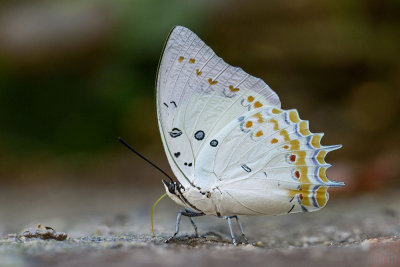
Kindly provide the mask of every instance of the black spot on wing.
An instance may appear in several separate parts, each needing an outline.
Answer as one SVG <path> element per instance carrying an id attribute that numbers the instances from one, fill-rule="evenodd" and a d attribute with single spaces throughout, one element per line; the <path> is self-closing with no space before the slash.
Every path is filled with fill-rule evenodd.
<path id="1" fill-rule="evenodd" d="M 181 153 L 180 152 L 176 152 L 175 154 L 174 152 L 174 155 L 177 159 L 179 157 Z"/>
<path id="2" fill-rule="evenodd" d="M 199 141 L 204 139 L 205 135 L 204 131 L 200 130 L 198 131 L 194 134 L 194 136 L 198 141 L 199 139 Z"/>
<path id="3" fill-rule="evenodd" d="M 210 144 L 212 147 L 216 147 L 218 145 L 218 141 L 215 139 L 211 141 Z"/>
<path id="4" fill-rule="evenodd" d="M 173 104 L 175 107 L 176 109 L 177 105 L 175 101 L 170 101 L 170 104 Z"/>
<path id="5" fill-rule="evenodd" d="M 289 213 L 292 211 L 295 206 L 294 204 L 288 212 Z"/>
<path id="6" fill-rule="evenodd" d="M 169 132 L 170 136 L 173 138 L 180 137 L 178 136 L 182 135 L 182 131 L 181 130 L 177 128 L 173 128 L 172 131 Z"/>
<path id="7" fill-rule="evenodd" d="M 251 172 L 251 169 L 245 164 L 241 165 L 241 167 L 247 172 Z"/>

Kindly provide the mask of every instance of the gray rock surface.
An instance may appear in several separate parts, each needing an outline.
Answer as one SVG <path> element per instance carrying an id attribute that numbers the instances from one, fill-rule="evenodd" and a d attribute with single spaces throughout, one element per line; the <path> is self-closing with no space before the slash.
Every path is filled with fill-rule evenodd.
<path id="1" fill-rule="evenodd" d="M 15 189 L 1 189 L 0 226 L 0 266 L 188 266 L 203 266 L 207 265 L 226 266 L 238 265 L 301 266 L 400 266 L 400 252 L 400 196 L 399 191 L 386 192 L 349 197 L 332 196 L 327 206 L 319 212 L 282 216 L 240 217 L 247 237 L 256 244 L 233 246 L 231 241 L 225 220 L 210 216 L 195 218 L 201 235 L 196 239 L 191 224 L 186 218 L 182 219 L 181 233 L 176 240 L 168 244 L 164 242 L 174 231 L 175 218 L 179 208 L 168 199 L 163 200 L 157 208 L 155 216 L 156 237 L 152 237 L 150 227 L 150 212 L 153 203 L 161 193 L 160 188 L 136 190 L 128 187 L 123 188 L 63 187 L 55 194 L 51 193 L 54 188 L 31 188 L 28 192 Z M 68 237 L 64 241 L 44 240 L 37 238 L 20 239 L 15 236 L 25 228 L 34 227 L 39 223 L 67 233 Z"/>

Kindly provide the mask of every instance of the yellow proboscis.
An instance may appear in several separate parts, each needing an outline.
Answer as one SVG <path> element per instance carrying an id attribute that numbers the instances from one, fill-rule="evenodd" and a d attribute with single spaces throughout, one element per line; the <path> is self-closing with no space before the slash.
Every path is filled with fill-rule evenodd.
<path id="1" fill-rule="evenodd" d="M 153 216 L 156 205 L 168 194 L 166 193 L 162 195 L 155 203 L 152 208 L 151 217 L 151 228 L 153 236 L 154 237 L 155 237 L 153 220 Z"/>

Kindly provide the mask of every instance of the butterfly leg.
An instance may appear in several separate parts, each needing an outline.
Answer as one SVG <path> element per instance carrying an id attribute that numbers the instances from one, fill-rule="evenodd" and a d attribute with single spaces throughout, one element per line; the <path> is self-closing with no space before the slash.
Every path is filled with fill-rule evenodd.
<path id="1" fill-rule="evenodd" d="M 176 230 L 174 234 L 165 241 L 165 243 L 169 243 L 179 232 L 179 226 L 181 218 L 182 215 L 184 211 L 182 210 L 178 213 L 176 223 Z"/>
<path id="2" fill-rule="evenodd" d="M 195 230 L 195 237 L 198 237 L 199 235 L 197 226 L 191 217 L 189 217 L 190 220 Z"/>
<path id="3" fill-rule="evenodd" d="M 243 228 L 241 224 L 237 215 L 233 215 L 235 216 L 231 216 L 231 218 L 235 218 L 237 222 L 237 223 L 239 226 L 242 236 L 242 237 L 245 241 L 246 244 L 249 244 L 249 240 L 247 238 L 244 233 Z"/>
<path id="4" fill-rule="evenodd" d="M 188 215 L 184 215 L 187 216 L 188 216 L 194 228 L 195 232 L 195 237 L 199 237 L 198 230 L 197 226 L 192 218 L 193 217 L 203 216 L 205 214 L 201 213 L 197 213 L 193 211 L 188 208 L 185 208 L 185 212 L 186 211 Z"/>
<path id="5" fill-rule="evenodd" d="M 178 213 L 176 223 L 176 230 L 174 234 L 164 242 L 169 243 L 179 232 L 179 228 L 181 217 L 182 215 L 188 217 L 189 217 L 190 220 L 195 229 L 195 233 L 197 238 L 198 236 L 197 227 L 192 218 L 192 217 L 196 217 L 206 215 L 203 213 L 197 213 L 187 208 L 184 209 L 186 210 L 182 210 Z"/>
<path id="6" fill-rule="evenodd" d="M 225 216 L 223 217 L 227 220 L 231 235 L 233 244 L 236 246 L 237 246 L 236 238 L 235 237 L 233 231 L 231 219 L 231 216 Z"/>

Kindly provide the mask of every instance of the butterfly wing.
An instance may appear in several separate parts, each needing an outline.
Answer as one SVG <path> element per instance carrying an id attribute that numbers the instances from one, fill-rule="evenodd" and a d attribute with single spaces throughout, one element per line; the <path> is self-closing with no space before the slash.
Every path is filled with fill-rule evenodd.
<path id="1" fill-rule="evenodd" d="M 172 30 L 166 43 L 159 67 L 157 81 L 157 111 L 160 131 L 166 153 L 172 169 L 177 178 L 185 187 L 191 185 L 197 187 L 204 187 L 212 183 L 216 182 L 215 177 L 208 176 L 202 177 L 194 174 L 198 164 L 197 159 L 204 147 L 218 147 L 217 141 L 213 137 L 228 124 L 242 114 L 264 106 L 271 106 L 280 107 L 280 100 L 274 91 L 263 81 L 246 73 L 240 68 L 231 66 L 225 62 L 195 34 L 185 27 L 177 26 Z"/>
<path id="2" fill-rule="evenodd" d="M 232 121 L 217 133 L 214 137 L 220 144 L 216 147 L 204 147 L 198 158 L 198 167 L 195 172 L 197 177 L 213 177 L 217 180 L 216 184 L 211 186 L 218 189 L 224 196 L 219 203 L 220 214 L 249 214 L 258 215 L 262 214 L 273 215 L 296 212 L 317 210 L 325 206 L 328 199 L 327 187 L 340 186 L 344 184 L 331 181 L 326 177 L 326 170 L 330 165 L 326 163 L 324 159 L 327 153 L 342 146 L 322 146 L 320 142 L 323 134 L 314 134 L 309 131 L 308 122 L 300 119 L 297 110 L 283 110 L 270 106 L 259 108 L 244 114 Z"/>
<path id="3" fill-rule="evenodd" d="M 279 98 L 274 91 L 260 79 L 249 75 L 241 69 L 227 64 L 191 31 L 179 26 L 173 29 L 166 43 L 158 71 L 157 90 L 157 106 L 159 125 L 163 142 L 170 165 L 178 179 L 185 187 L 192 186 L 204 191 L 212 190 L 219 191 L 221 198 L 216 198 L 215 205 L 221 214 L 279 214 L 317 210 L 325 206 L 328 199 L 327 189 L 331 186 L 340 186 L 344 184 L 328 180 L 324 171 L 330 166 L 324 159 L 328 152 L 341 146 L 322 146 L 320 142 L 323 134 L 312 134 L 308 128 L 308 122 L 300 119 L 296 110 L 281 110 Z"/>

